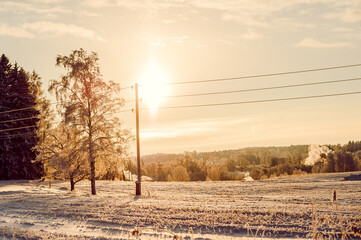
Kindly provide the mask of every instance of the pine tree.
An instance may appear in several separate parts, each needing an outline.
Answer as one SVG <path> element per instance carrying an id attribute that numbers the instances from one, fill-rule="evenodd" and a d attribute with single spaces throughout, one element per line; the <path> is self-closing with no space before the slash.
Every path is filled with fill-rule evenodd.
<path id="1" fill-rule="evenodd" d="M 41 164 L 34 162 L 37 153 L 32 149 L 36 146 L 38 139 L 36 132 L 39 112 L 36 108 L 36 97 L 32 95 L 30 88 L 31 84 L 29 78 L 30 75 L 16 64 L 12 67 L 6 55 L 2 55 L 0 59 L 0 148 L 0 179 L 36 179 L 40 177 L 42 172 Z"/>

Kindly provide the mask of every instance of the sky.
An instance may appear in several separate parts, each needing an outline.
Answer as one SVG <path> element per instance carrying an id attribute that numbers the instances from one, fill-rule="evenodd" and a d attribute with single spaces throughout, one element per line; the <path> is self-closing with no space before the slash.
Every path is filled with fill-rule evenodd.
<path id="1" fill-rule="evenodd" d="M 69 55 L 72 51 L 80 48 L 98 53 L 103 79 L 116 81 L 123 87 L 128 87 L 139 81 L 142 100 L 140 116 L 140 140 L 141 154 L 162 153 L 181 153 L 187 151 L 213 151 L 256 146 L 285 146 L 293 144 L 343 144 L 351 140 L 360 140 L 361 132 L 360 94 L 322 98 L 187 108 L 160 109 L 166 107 L 252 101 L 354 92 L 361 91 L 361 81 L 356 81 L 270 90 L 174 98 L 169 96 L 259 88 L 348 79 L 361 77 L 361 67 L 354 67 L 306 73 L 203 83 L 163 85 L 170 83 L 266 74 L 356 64 L 361 62 L 361 0 L 352 0 L 168 0 L 0 0 L 0 53 L 4 53 L 12 63 L 16 62 L 27 71 L 35 70 L 42 77 L 44 92 L 50 80 L 59 79 L 64 70 L 55 66 L 56 55 Z M 130 111 L 119 113 L 124 128 L 135 129 L 135 114 Z M 134 90 L 128 89 L 120 91 L 125 100 L 134 100 Z M 134 102 L 128 102 L 121 110 L 134 109 Z M 47 93 L 50 100 L 55 101 L 55 97 Z"/>

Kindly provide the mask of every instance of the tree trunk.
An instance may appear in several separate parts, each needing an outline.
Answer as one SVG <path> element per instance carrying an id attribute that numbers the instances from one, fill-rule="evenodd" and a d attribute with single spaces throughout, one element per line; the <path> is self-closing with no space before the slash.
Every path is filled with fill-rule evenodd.
<path id="1" fill-rule="evenodd" d="M 73 177 L 70 178 L 71 191 L 74 191 L 75 189 L 75 183 Z"/>
<path id="2" fill-rule="evenodd" d="M 96 195 L 95 178 L 95 160 L 93 154 L 93 147 L 92 136 L 93 132 L 92 125 L 91 112 L 91 108 L 89 98 L 88 99 L 88 114 L 89 120 L 88 124 L 89 136 L 89 159 L 90 167 L 91 175 L 90 173 L 91 183 L 91 193 L 92 195 Z M 89 95 L 89 90 L 87 90 L 87 91 Z"/>
<path id="3" fill-rule="evenodd" d="M 92 195 L 96 195 L 95 178 L 95 160 L 93 154 L 92 136 L 91 131 L 91 126 L 90 126 L 89 143 L 89 153 L 90 171 L 91 189 L 91 193 Z"/>
<path id="4" fill-rule="evenodd" d="M 91 193 L 92 195 L 96 195 L 95 180 L 95 164 L 94 159 L 91 159 L 90 165 L 91 169 Z"/>

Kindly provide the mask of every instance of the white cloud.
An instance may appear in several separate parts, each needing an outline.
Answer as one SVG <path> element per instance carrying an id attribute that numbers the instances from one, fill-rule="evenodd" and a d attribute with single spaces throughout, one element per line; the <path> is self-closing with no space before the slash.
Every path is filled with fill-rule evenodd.
<path id="1" fill-rule="evenodd" d="M 28 0 L 28 2 L 33 3 L 49 4 L 55 4 L 65 2 L 65 0 Z"/>
<path id="2" fill-rule="evenodd" d="M 48 7 L 43 5 L 45 4 L 34 4 L 21 2 L 3 1 L 1 2 L 0 3 L 0 12 L 14 12 L 19 14 L 23 14 L 31 12 L 33 13 L 44 14 L 51 14 L 66 13 L 70 11 L 71 10 L 67 10 L 62 7 Z"/>
<path id="3" fill-rule="evenodd" d="M 234 21 L 241 23 L 248 26 L 263 27 L 272 27 L 272 22 L 278 18 L 274 18 L 275 14 L 281 11 L 286 11 L 293 8 L 306 4 L 328 3 L 332 5 L 333 0 L 291 0 L 293 1 L 277 0 L 268 1 L 260 0 L 255 0 L 251 1 L 247 0 L 225 0 L 221 1 L 217 0 L 189 0 L 188 2 L 194 6 L 201 8 L 211 9 L 218 10 L 223 12 L 222 17 L 223 20 Z"/>
<path id="4" fill-rule="evenodd" d="M 108 0 L 88 0 L 84 2 L 84 5 L 94 8 L 100 8 L 114 6 L 115 4 Z"/>
<path id="5" fill-rule="evenodd" d="M 148 39 L 146 39 L 147 44 L 152 46 L 161 47 L 166 47 L 173 44 L 183 44 L 188 41 L 190 40 L 189 36 L 183 35 L 184 36 L 180 36 L 165 38 L 166 37 L 159 38 L 161 37 L 156 37 Z"/>
<path id="6" fill-rule="evenodd" d="M 250 118 L 245 118 L 243 119 L 221 119 L 209 120 L 201 119 L 196 121 L 190 122 L 181 122 L 171 125 L 166 126 L 168 127 L 153 128 L 143 129 L 142 132 L 142 138 L 147 139 L 172 138 L 189 136 L 207 134 L 211 132 L 221 131 L 225 127 L 239 127 L 239 125 L 250 121 Z"/>
<path id="7" fill-rule="evenodd" d="M 167 44 L 166 43 L 159 40 L 150 40 L 152 41 L 148 41 L 147 44 L 151 46 L 162 47 L 167 47 Z"/>
<path id="8" fill-rule="evenodd" d="M 26 15 L 27 19 L 30 16 L 37 19 L 52 19 L 57 18 L 65 14 L 74 14 L 82 16 L 90 17 L 99 16 L 98 13 L 91 12 L 78 10 L 78 11 L 69 8 L 64 4 L 65 0 L 29 0 L 25 2 L 11 1 L 0 1 L 0 12 L 4 12 L 8 14 L 10 13 L 20 15 Z"/>
<path id="9" fill-rule="evenodd" d="M 173 41 L 178 44 L 181 44 L 190 39 L 189 38 L 189 37 L 185 35 L 179 37 L 175 37 L 173 40 Z"/>
<path id="10" fill-rule="evenodd" d="M 317 25 L 313 23 L 309 23 L 301 22 L 303 23 L 297 22 L 293 19 L 289 18 L 281 18 L 277 20 L 277 25 L 280 25 L 292 28 L 293 30 L 300 29 L 313 29 L 317 27 Z"/>
<path id="11" fill-rule="evenodd" d="M 149 0 L 145 1 L 131 0 L 85 0 L 84 5 L 95 8 L 114 7 L 112 6 L 124 7 L 132 9 L 145 9 L 145 8 L 154 10 L 155 9 L 165 9 L 173 7 L 181 7 L 187 1 L 179 0 L 172 1 L 170 0 Z"/>
<path id="12" fill-rule="evenodd" d="M 353 32 L 356 30 L 351 28 L 336 27 L 331 29 L 332 32 L 347 33 Z"/>
<path id="13" fill-rule="evenodd" d="M 340 18 L 345 22 L 351 22 L 349 23 L 360 22 L 361 20 L 361 5 L 358 6 L 354 8 L 349 8 L 345 9 L 343 13 L 341 14 Z"/>
<path id="14" fill-rule="evenodd" d="M 31 30 L 39 33 L 48 34 L 53 34 L 57 36 L 70 35 L 81 37 L 94 40 L 101 41 L 105 41 L 104 39 L 94 33 L 94 31 L 86 29 L 82 27 L 71 24 L 56 23 L 52 22 L 40 21 L 42 22 L 27 23 L 22 26 L 25 29 Z"/>
<path id="15" fill-rule="evenodd" d="M 232 46 L 237 44 L 236 43 L 232 41 L 230 41 L 226 39 L 220 38 L 221 39 L 217 39 L 217 42 L 228 45 Z"/>
<path id="16" fill-rule="evenodd" d="M 4 35 L 21 38 L 34 38 L 34 35 L 30 32 L 25 29 L 17 27 L 12 27 L 5 24 L 1 24 L 0 22 L 0 35 Z"/>
<path id="17" fill-rule="evenodd" d="M 254 16 L 244 15 L 242 15 L 238 13 L 226 12 L 228 13 L 224 13 L 222 17 L 222 20 L 229 21 L 234 21 L 242 24 L 248 26 L 261 27 L 266 28 L 270 28 L 271 26 L 268 22 L 259 20 Z"/>
<path id="18" fill-rule="evenodd" d="M 297 46 L 302 47 L 319 48 L 335 48 L 346 47 L 350 45 L 350 43 L 344 42 L 336 42 L 328 43 L 319 41 L 312 38 L 305 38 L 297 44 Z"/>
<path id="19" fill-rule="evenodd" d="M 20 26 L 9 26 L 5 24 L 0 23 L 0 35 L 4 35 L 16 37 L 21 38 L 35 38 L 35 36 L 44 36 L 44 34 L 59 36 L 70 35 L 76 36 L 99 41 L 106 41 L 98 35 L 96 35 L 94 31 L 86 29 L 82 27 L 71 24 L 56 23 L 52 22 L 41 21 L 41 22 L 26 23 Z"/>
<path id="20" fill-rule="evenodd" d="M 246 33 L 242 35 L 241 34 L 241 38 L 251 40 L 262 39 L 263 37 L 264 36 L 260 34 L 252 31 L 250 31 Z"/>
<path id="21" fill-rule="evenodd" d="M 290 1 L 282 0 L 274 0 L 270 1 L 260 0 L 175 0 L 148 0 L 144 1 L 130 0 L 86 0 L 84 5 L 96 8 L 116 6 L 131 9 L 145 9 L 151 11 L 155 10 L 182 7 L 186 7 L 195 11 L 199 9 L 207 9 L 219 11 L 221 14 L 221 19 L 225 21 L 231 21 L 240 23 L 246 26 L 269 28 L 277 25 L 282 19 L 277 13 L 295 10 L 300 14 L 309 14 L 311 10 L 317 9 L 322 11 L 317 15 L 338 19 L 345 22 L 356 22 L 361 21 L 361 4 L 360 0 L 348 0 L 344 1 L 332 0 L 294 0 Z M 305 23 L 290 19 L 290 21 L 285 21 L 281 24 L 296 28 L 315 28 L 315 24 Z M 326 7 L 322 8 L 315 6 L 323 3 Z"/>
<path id="22" fill-rule="evenodd" d="M 175 20 L 167 19 L 162 21 L 164 22 L 162 23 L 167 24 L 171 24 L 175 22 Z"/>
<path id="23" fill-rule="evenodd" d="M 330 19 L 338 19 L 344 22 L 349 23 L 353 23 L 360 22 L 361 20 L 361 1 L 359 0 L 350 0 L 346 1 L 340 1 L 335 4 L 336 8 L 337 7 L 336 11 L 329 13 L 324 14 L 324 17 Z"/>

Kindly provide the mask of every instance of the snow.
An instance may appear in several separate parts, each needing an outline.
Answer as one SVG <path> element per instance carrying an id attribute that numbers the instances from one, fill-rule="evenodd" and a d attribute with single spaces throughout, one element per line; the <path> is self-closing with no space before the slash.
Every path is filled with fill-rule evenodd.
<path id="1" fill-rule="evenodd" d="M 75 185 L 75 192 L 69 192 L 69 182 L 51 182 L 51 189 L 48 182 L 30 181 L 0 181 L 0 236 L 9 239 L 14 235 L 18 239 L 25 235 L 24 239 L 32 237 L 43 239 L 53 237 L 66 239 L 70 238 L 93 239 L 173 239 L 173 233 L 185 239 L 216 239 L 235 240 L 239 239 L 312 238 L 312 228 L 312 207 L 316 219 L 326 218 L 337 219 L 337 211 L 331 200 L 333 189 L 337 192 L 339 212 L 345 224 L 361 225 L 361 181 L 341 181 L 348 173 L 329 174 L 306 175 L 269 180 L 248 182 L 242 181 L 216 182 L 142 182 L 142 197 L 135 197 L 135 182 L 109 181 L 96 181 L 97 196 L 90 195 L 90 183 L 86 180 Z M 317 231 L 322 232 L 332 228 L 336 233 L 340 230 L 335 226 L 320 226 Z M 132 231 L 139 229 L 140 237 L 132 236 Z"/>

